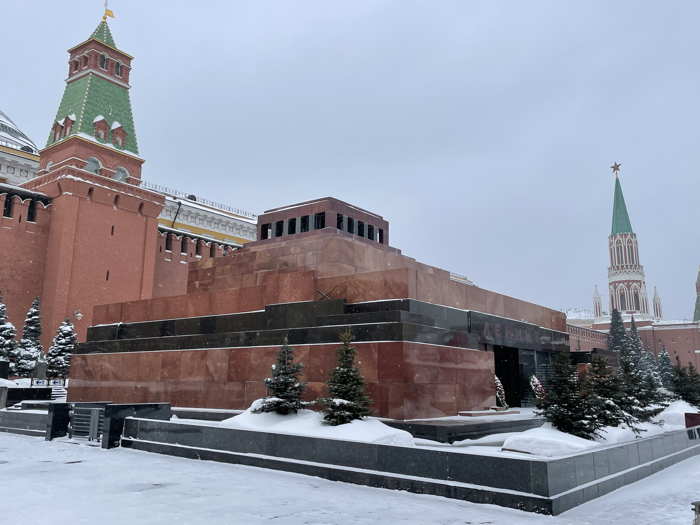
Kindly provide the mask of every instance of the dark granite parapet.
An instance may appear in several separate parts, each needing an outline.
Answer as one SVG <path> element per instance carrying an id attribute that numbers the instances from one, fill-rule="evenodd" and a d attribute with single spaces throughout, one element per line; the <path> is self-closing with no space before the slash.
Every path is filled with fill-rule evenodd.
<path id="1" fill-rule="evenodd" d="M 467 439 L 477 439 L 489 435 L 499 433 L 518 432 L 542 426 L 544 422 L 544 418 L 528 418 L 530 419 L 510 420 L 478 421 L 470 422 L 415 420 L 410 421 L 390 420 L 383 420 L 384 423 L 395 428 L 407 431 L 417 438 L 427 439 L 444 443 L 450 443 Z"/>
<path id="2" fill-rule="evenodd" d="M 337 342 L 339 330 L 350 326 L 356 341 L 409 341 L 483 350 L 484 345 L 500 345 L 535 350 L 555 351 L 568 349 L 567 335 L 530 324 L 472 311 L 466 311 L 409 299 L 363 303 L 347 304 L 342 300 L 317 301 L 268 305 L 264 311 L 91 327 L 88 331 L 88 342 L 80 345 L 78 353 L 86 353 L 221 348 L 251 346 L 278 346 L 287 336 L 291 344 L 320 344 Z"/>
<path id="3" fill-rule="evenodd" d="M 248 347 L 255 346 L 280 346 L 287 337 L 288 344 L 297 345 L 320 344 L 337 344 L 339 333 L 346 327 L 341 325 L 316 327 L 204 334 L 163 337 L 98 341 L 92 341 L 80 344 L 76 354 L 134 352 L 173 350 Z M 352 329 L 354 341 L 358 342 L 385 341 L 409 341 L 465 348 L 475 348 L 479 342 L 468 334 L 422 325 L 384 322 L 375 324 L 357 325 L 346 325 Z"/>

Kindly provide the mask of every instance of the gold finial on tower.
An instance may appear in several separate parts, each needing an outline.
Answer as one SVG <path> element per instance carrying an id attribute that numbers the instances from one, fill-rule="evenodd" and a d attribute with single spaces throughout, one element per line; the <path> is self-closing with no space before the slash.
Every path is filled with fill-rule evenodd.
<path id="1" fill-rule="evenodd" d="M 108 0 L 104 0 L 104 13 L 102 19 L 103 22 L 106 22 L 108 17 L 110 17 L 114 18 L 115 16 L 113 12 L 113 11 L 108 8 Z"/>

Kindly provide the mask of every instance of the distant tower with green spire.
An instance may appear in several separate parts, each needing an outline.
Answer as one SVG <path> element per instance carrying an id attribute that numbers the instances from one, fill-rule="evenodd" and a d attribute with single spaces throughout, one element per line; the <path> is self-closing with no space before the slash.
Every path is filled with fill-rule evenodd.
<path id="1" fill-rule="evenodd" d="M 700 271 L 699 269 L 698 276 L 696 283 L 696 291 L 697 295 L 694 314 L 693 320 L 696 322 L 700 322 Z"/>
<path id="2" fill-rule="evenodd" d="M 615 183 L 611 233 L 609 237 L 609 252 L 610 264 L 608 270 L 610 309 L 616 309 L 623 314 L 632 315 L 639 320 L 650 320 L 654 318 L 650 313 L 643 267 L 640 263 L 637 238 L 632 228 L 619 177 L 620 164 L 616 163 L 611 167 L 615 177 Z M 660 299 L 656 293 L 655 302 L 655 307 L 658 301 L 657 315 L 661 313 Z"/>

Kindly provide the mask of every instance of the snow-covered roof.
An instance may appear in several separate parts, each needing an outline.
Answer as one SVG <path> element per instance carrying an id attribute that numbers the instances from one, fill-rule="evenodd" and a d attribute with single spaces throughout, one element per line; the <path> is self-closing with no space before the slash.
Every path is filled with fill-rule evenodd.
<path id="1" fill-rule="evenodd" d="M 35 198 L 47 203 L 51 200 L 46 194 L 28 189 L 23 187 L 5 183 L 0 183 L 0 195 L 5 193 L 18 195 L 22 197 L 29 198 Z"/>
<path id="2" fill-rule="evenodd" d="M 573 308 L 568 308 L 565 312 L 567 319 L 586 320 L 591 320 L 595 318 L 594 313 L 590 310 L 584 308 L 578 307 Z"/>
<path id="3" fill-rule="evenodd" d="M 31 139 L 24 134 L 10 118 L 7 114 L 0 110 L 0 132 L 2 132 L 2 137 L 0 140 L 0 144 L 6 146 L 36 154 L 38 149 Z"/>

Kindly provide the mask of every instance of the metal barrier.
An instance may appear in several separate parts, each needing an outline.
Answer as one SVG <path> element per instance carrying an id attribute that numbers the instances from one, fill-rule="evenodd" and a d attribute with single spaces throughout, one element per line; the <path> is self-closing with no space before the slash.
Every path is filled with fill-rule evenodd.
<path id="1" fill-rule="evenodd" d="M 79 437 L 86 438 L 90 441 L 95 441 L 100 439 L 104 430 L 104 407 L 81 407 L 75 406 L 70 411 L 70 419 L 68 429 L 69 438 Z"/>

